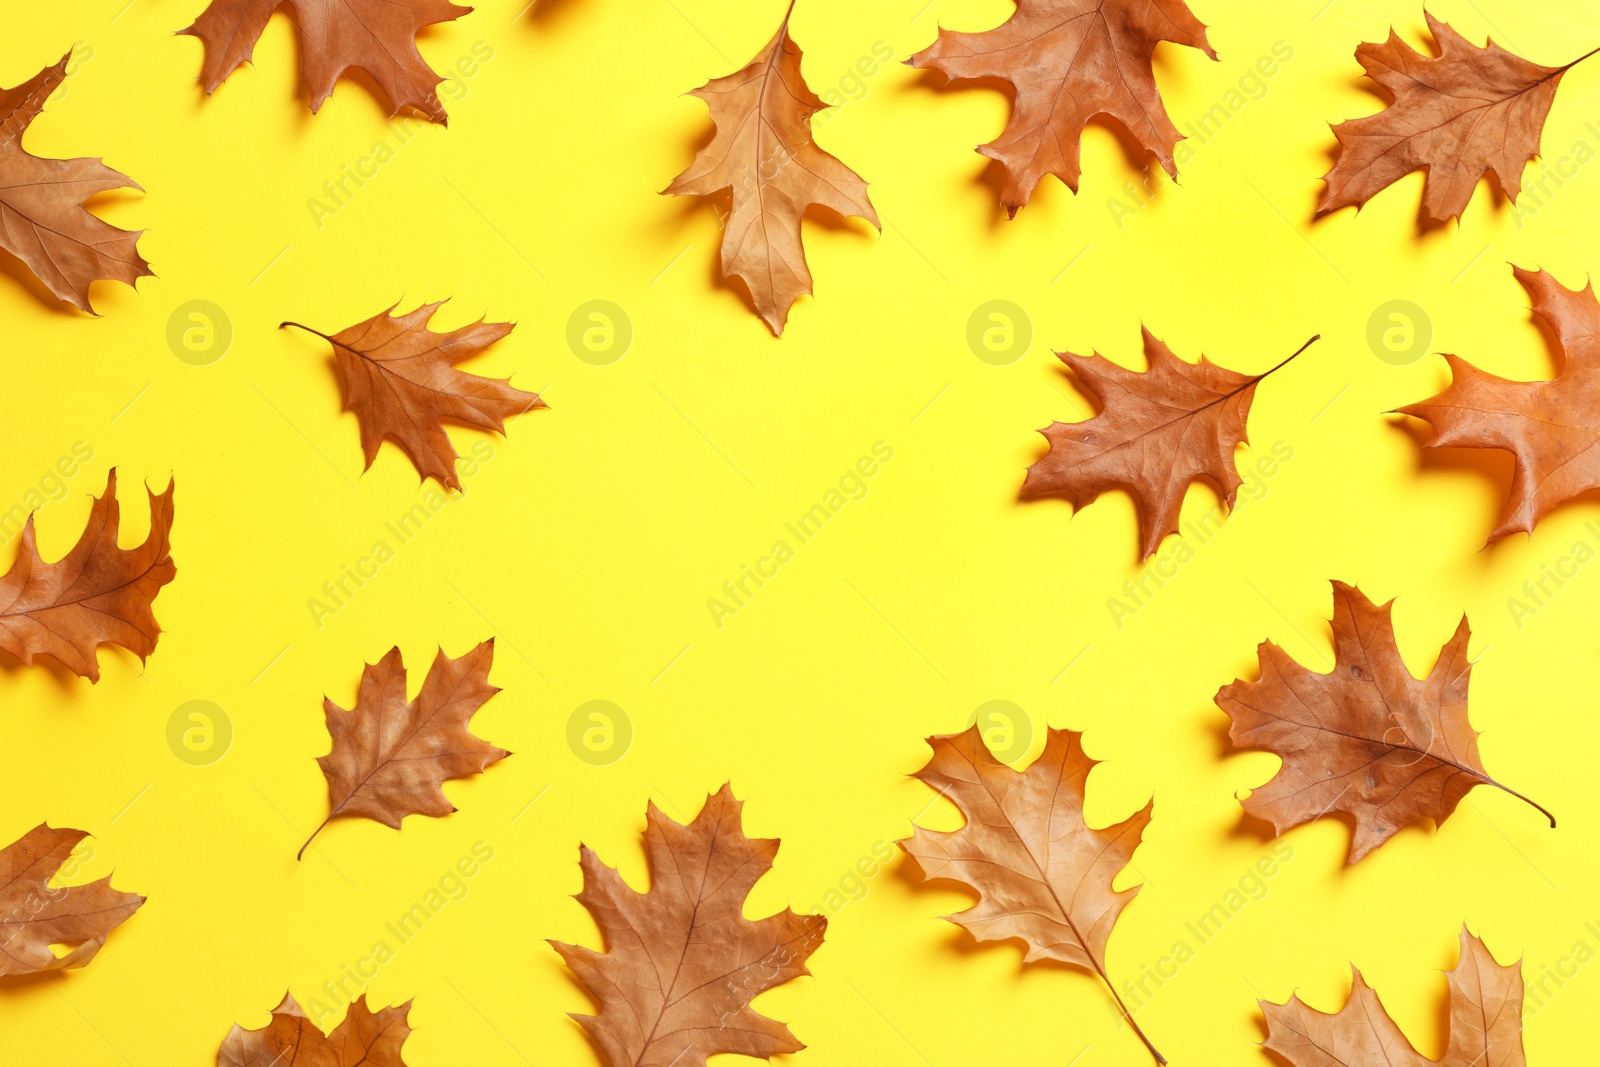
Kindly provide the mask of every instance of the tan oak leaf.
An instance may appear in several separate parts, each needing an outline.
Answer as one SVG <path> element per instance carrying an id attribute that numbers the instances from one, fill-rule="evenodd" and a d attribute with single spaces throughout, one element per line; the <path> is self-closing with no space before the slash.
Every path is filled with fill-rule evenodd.
<path id="1" fill-rule="evenodd" d="M 91 313 L 89 291 L 92 281 L 117 280 L 133 286 L 140 277 L 153 275 L 136 247 L 142 232 L 123 231 L 94 216 L 83 206 L 89 196 L 120 189 L 141 189 L 130 177 L 110 168 L 97 158 L 53 159 L 34 156 L 22 148 L 22 138 L 47 100 L 67 77 L 72 52 L 19 87 L 0 89 L 0 248 L 20 260 L 56 298 Z"/>
<path id="2" fill-rule="evenodd" d="M 777 336 L 782 334 L 791 305 L 801 296 L 812 293 L 812 279 L 802 246 L 801 221 L 812 205 L 830 209 L 842 216 L 858 216 L 879 227 L 878 217 L 867 196 L 867 184 L 855 172 L 814 143 L 810 117 L 827 106 L 803 81 L 800 50 L 790 36 L 787 13 L 776 35 L 743 69 L 693 90 L 708 105 L 717 132 L 665 191 L 668 195 L 731 196 L 731 209 L 724 226 L 720 269 L 725 277 L 738 277 L 747 288 L 757 312 Z"/>
<path id="3" fill-rule="evenodd" d="M 585 846 L 579 856 L 585 884 L 576 899 L 591 913 L 605 941 L 607 951 L 551 942 L 602 1010 L 597 1015 L 576 1017 L 612 1067 L 705 1067 L 709 1055 L 734 1054 L 763 1059 L 804 1049 L 785 1025 L 756 1012 L 748 1005 L 755 996 L 809 972 L 805 962 L 822 941 L 828 920 L 819 915 L 799 915 L 788 909 L 761 919 L 746 919 L 744 909 L 750 889 L 771 867 L 779 840 L 747 838 L 742 831 L 741 804 L 724 784 L 689 825 L 678 824 L 649 804 L 644 834 L 651 888 L 638 893 Z"/>
<path id="4" fill-rule="evenodd" d="M 1391 94 L 1393 105 L 1374 115 L 1344 122 L 1332 127 L 1341 148 L 1316 211 L 1321 215 L 1351 205 L 1360 206 L 1405 175 L 1421 169 L 1427 172 L 1422 208 L 1423 216 L 1437 223 L 1464 213 L 1477 184 L 1487 174 L 1493 174 L 1512 202 L 1519 198 L 1523 168 L 1537 154 L 1542 130 L 1563 75 L 1580 60 L 1562 67 L 1547 67 L 1523 59 L 1490 41 L 1479 49 L 1446 24 L 1425 11 L 1428 26 L 1441 54 L 1434 58 L 1411 48 L 1392 30 L 1385 43 L 1361 43 L 1355 54 L 1370 78 Z"/>
<path id="5" fill-rule="evenodd" d="M 1055 422 L 1041 432 L 1049 443 L 1048 453 L 1028 469 L 1021 492 L 1025 500 L 1055 495 L 1067 499 L 1076 512 L 1110 489 L 1125 489 L 1132 498 L 1138 518 L 1141 560 L 1153 556 L 1165 536 L 1178 532 L 1182 502 L 1191 482 L 1205 480 L 1218 490 L 1226 507 L 1232 509 L 1242 481 L 1235 463 L 1235 449 L 1247 440 L 1247 420 L 1257 384 L 1320 339 L 1314 336 L 1294 354 L 1260 375 L 1245 375 L 1202 359 L 1194 365 L 1180 360 L 1146 329 L 1141 329 L 1148 370 L 1136 372 L 1100 357 L 1058 353 L 1085 391 L 1103 410 L 1091 419 L 1075 423 Z"/>
<path id="6" fill-rule="evenodd" d="M 409 458 L 423 480 L 432 477 L 450 490 L 462 488 L 455 467 L 457 454 L 445 430 L 443 421 L 504 433 L 504 419 L 547 406 L 538 395 L 513 388 L 508 381 L 461 372 L 455 365 L 477 355 L 512 332 L 512 324 L 479 322 L 438 334 L 427 325 L 443 302 L 435 302 L 396 317 L 394 307 L 331 336 L 294 322 L 284 323 L 320 337 L 332 346 L 346 410 L 357 415 L 366 468 L 370 469 L 385 438 L 395 442 Z"/>
<path id="7" fill-rule="evenodd" d="M 1554 339 L 1563 367 L 1552 381 L 1523 382 L 1507 380 L 1481 370 L 1456 355 L 1446 355 L 1452 378 L 1450 386 L 1432 398 L 1400 408 L 1399 412 L 1427 421 L 1434 430 L 1425 447 L 1455 447 L 1504 450 L 1516 461 L 1511 491 L 1488 541 L 1489 545 L 1514 532 L 1531 533 L 1538 521 L 1563 502 L 1600 487 L 1600 305 L 1591 284 L 1581 291 L 1567 290 L 1548 273 L 1513 269 L 1532 299 L 1532 311 Z"/>
<path id="8" fill-rule="evenodd" d="M 154 650 L 161 630 L 153 614 L 153 600 L 177 572 L 170 556 L 170 535 L 173 518 L 173 484 L 160 495 L 148 491 L 152 519 L 146 540 L 132 550 L 118 546 L 120 509 L 116 497 L 116 470 L 110 470 L 105 492 L 93 502 L 86 527 L 77 544 L 61 560 L 46 564 L 38 550 L 33 515 L 25 523 L 16 560 L 0 581 L 0 649 L 31 665 L 36 655 L 47 655 L 81 677 L 97 682 L 100 674 L 96 651 L 103 644 L 120 645 L 144 660 Z"/>
<path id="9" fill-rule="evenodd" d="M 392 115 L 409 105 L 442 125 L 448 118 L 435 89 L 444 79 L 429 67 L 416 47 L 416 35 L 428 26 L 457 19 L 473 10 L 443 0 L 214 0 L 182 34 L 200 38 L 205 49 L 200 81 L 209 96 L 242 64 L 251 60 L 254 47 L 274 12 L 290 13 L 299 33 L 302 82 L 310 97 L 311 111 L 318 112 L 343 74 L 356 68 L 368 75 L 390 103 Z"/>
<path id="10" fill-rule="evenodd" d="M 1426 818 L 1442 824 L 1472 787 L 1489 784 L 1523 800 L 1556 821 L 1545 809 L 1494 780 L 1483 766 L 1466 705 L 1471 664 L 1467 657 L 1470 633 L 1465 616 L 1425 680 L 1414 677 L 1398 652 L 1391 615 L 1392 602 L 1376 606 L 1354 587 L 1334 581 L 1334 670 L 1324 675 L 1302 667 L 1270 640 L 1259 645 L 1260 678 L 1252 682 L 1238 680 L 1220 689 L 1215 701 L 1231 718 L 1230 738 L 1237 747 L 1270 750 L 1284 761 L 1276 776 L 1242 802 L 1248 814 L 1271 823 L 1278 835 L 1332 811 L 1348 815 L 1356 824 L 1347 863 L 1356 863 L 1411 822 Z"/>
<path id="11" fill-rule="evenodd" d="M 109 876 L 83 886 L 52 886 L 51 882 L 72 857 L 73 849 L 89 835 L 79 830 L 52 827 L 42 823 L 0 852 L 0 976 L 24 975 L 87 965 L 104 945 L 111 932 L 133 915 L 145 901 L 145 897 L 112 889 Z M 68 951 L 58 956 L 51 950 L 52 945 L 68 946 Z"/>
<path id="12" fill-rule="evenodd" d="M 1527 1067 L 1522 1038 L 1524 988 L 1519 966 L 1500 966 L 1484 944 L 1462 927 L 1458 965 L 1449 974 L 1449 1042 L 1443 1059 L 1433 1061 L 1416 1051 L 1387 1013 L 1373 990 L 1354 966 L 1351 993 L 1344 1007 L 1334 1014 L 1320 1013 L 1296 997 L 1285 1004 L 1259 1001 L 1270 1030 L 1265 1047 L 1282 1056 L 1293 1067 L 1505 1067 Z"/>
<path id="13" fill-rule="evenodd" d="M 1106 971 L 1106 949 L 1114 925 L 1139 888 L 1113 890 L 1113 881 L 1129 863 L 1151 818 L 1153 803 L 1122 822 L 1099 830 L 1086 824 L 1083 809 L 1090 772 L 1097 764 L 1083 751 L 1080 733 L 1050 728 L 1042 754 L 1022 772 L 994 758 L 976 725 L 963 733 L 929 738 L 933 756 L 915 777 L 956 804 L 966 824 L 950 833 L 915 827 L 912 837 L 900 843 L 929 880 L 950 880 L 976 892 L 978 904 L 949 918 L 982 942 L 1021 941 L 1026 949 L 1025 961 L 1049 960 L 1074 966 L 1101 977 L 1131 1028 L 1161 1065 L 1166 1063 L 1126 1007 Z"/>
<path id="14" fill-rule="evenodd" d="M 326 1036 L 309 1020 L 293 997 L 287 993 L 265 1027 L 249 1031 L 235 1024 L 219 1048 L 217 1067 L 406 1067 L 402 1055 L 402 1047 L 411 1031 L 407 1018 L 411 1001 L 373 1013 L 367 1006 L 364 993 L 353 1000 L 344 1019 Z"/>
<path id="15" fill-rule="evenodd" d="M 1116 118 L 1143 148 L 1154 153 L 1170 177 L 1177 177 L 1174 149 L 1181 138 L 1165 109 L 1152 72 L 1156 48 L 1163 40 L 1195 48 L 1216 60 L 1204 28 L 1182 0 L 1017 0 L 1015 12 L 996 29 L 973 33 L 940 29 L 936 43 L 910 58 L 911 66 L 938 70 L 953 80 L 1001 79 L 1015 90 L 1012 114 L 1001 137 L 977 150 L 1002 165 L 1005 177 L 1000 198 L 1009 216 L 1014 217 L 1046 174 L 1054 174 L 1076 194 L 1080 175 L 1080 141 L 1085 125 L 1098 114 Z"/>
<path id="16" fill-rule="evenodd" d="M 457 810 L 441 790 L 444 782 L 476 774 L 511 754 L 474 736 L 467 727 L 477 710 L 500 689 L 487 683 L 495 644 L 491 638 L 456 659 L 439 650 L 415 700 L 406 699 L 406 673 L 399 648 L 392 648 L 378 663 L 365 666 L 354 708 L 347 711 L 325 698 L 324 707 L 331 751 L 317 760 L 328 782 L 331 811 L 302 847 L 299 856 L 329 821 L 342 816 L 362 816 L 398 830 L 405 815 L 443 816 Z"/>

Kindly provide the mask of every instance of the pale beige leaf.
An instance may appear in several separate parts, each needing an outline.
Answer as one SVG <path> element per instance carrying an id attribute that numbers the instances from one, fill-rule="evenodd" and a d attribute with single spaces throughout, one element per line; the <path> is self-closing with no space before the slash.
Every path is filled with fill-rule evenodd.
<path id="1" fill-rule="evenodd" d="M 801 70 L 801 51 L 788 34 L 788 16 L 774 37 L 744 68 L 693 91 L 707 103 L 717 130 L 713 139 L 664 192 L 673 195 L 713 196 L 729 191 L 732 201 L 722 241 L 722 274 L 739 278 L 747 287 L 757 312 L 779 336 L 795 299 L 812 292 L 812 280 L 801 240 L 801 222 L 811 205 L 826 207 L 843 216 L 858 216 L 878 227 L 878 217 L 867 196 L 867 185 L 856 173 L 816 144 L 811 134 L 811 115 L 826 106 L 805 83 Z"/>

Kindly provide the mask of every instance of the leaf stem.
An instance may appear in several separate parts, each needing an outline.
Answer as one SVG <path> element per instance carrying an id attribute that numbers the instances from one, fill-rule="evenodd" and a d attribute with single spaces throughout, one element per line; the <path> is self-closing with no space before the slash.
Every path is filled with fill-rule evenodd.
<path id="1" fill-rule="evenodd" d="M 1564 72 L 1569 70 L 1585 60 L 1594 56 L 1600 53 L 1600 48 L 1596 48 L 1572 61 L 1560 69 Z"/>
<path id="2" fill-rule="evenodd" d="M 1113 996 L 1124 1017 L 1133 1030 L 1161 1067 L 1166 1067 L 1168 1062 L 1138 1025 L 1131 1012 L 1120 996 L 1103 969 L 1097 964 L 1097 969 L 1106 986 Z"/>
<path id="3" fill-rule="evenodd" d="M 303 858 L 304 853 L 318 834 L 326 827 L 333 817 L 331 812 L 316 828 L 307 839 L 295 856 L 298 862 Z"/>
<path id="4" fill-rule="evenodd" d="M 1270 369 L 1257 376 L 1254 380 L 1258 382 L 1294 360 L 1312 345 L 1321 339 L 1321 334 L 1313 336 L 1292 354 Z"/>
<path id="5" fill-rule="evenodd" d="M 294 321 L 285 321 L 280 323 L 279 329 L 290 327 L 294 327 L 319 337 L 327 341 L 331 344 L 334 343 L 332 338 L 325 334 L 319 331 Z"/>
<path id="6" fill-rule="evenodd" d="M 1556 818 L 1550 811 L 1528 797 L 1488 777 L 1487 782 L 1514 797 L 1521 800 L 1537 810 L 1547 818 L 1552 829 L 1558 825 Z"/>

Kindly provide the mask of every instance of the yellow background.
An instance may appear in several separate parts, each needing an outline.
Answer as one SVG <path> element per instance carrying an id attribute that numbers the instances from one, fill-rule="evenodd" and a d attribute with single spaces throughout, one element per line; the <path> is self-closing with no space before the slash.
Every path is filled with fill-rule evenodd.
<path id="1" fill-rule="evenodd" d="M 47 559 L 72 545 L 111 464 L 121 471 L 125 545 L 145 534 L 142 485 L 176 477 L 175 580 L 155 603 L 164 632 L 146 667 L 108 647 L 100 684 L 4 664 L 0 842 L 44 820 L 94 835 L 80 879 L 105 875 L 150 899 L 86 970 L 0 986 L 0 1037 L 13 1063 L 207 1065 L 233 1022 L 258 1027 L 286 989 L 311 1000 L 479 840 L 496 856 L 369 984 L 375 1006 L 415 998 L 408 1063 L 595 1064 L 571 1013 L 591 1008 L 544 939 L 600 943 L 576 892 L 580 841 L 643 886 L 640 834 L 647 800 L 684 819 L 731 777 L 752 834 L 782 837 L 776 868 L 752 893 L 748 914 L 815 907 L 878 842 L 902 838 L 931 795 L 907 775 L 926 760 L 925 735 L 961 729 L 983 701 L 1014 700 L 1034 724 L 1081 729 L 1096 759 L 1087 814 L 1103 825 L 1155 798 L 1155 819 L 1123 882 L 1145 882 L 1110 939 L 1111 975 L 1135 979 L 1272 849 L 1241 823 L 1237 795 L 1272 775 L 1274 756 L 1229 753 L 1215 689 L 1253 671 L 1262 638 L 1326 671 L 1331 577 L 1396 603 L 1400 648 L 1422 674 L 1464 610 L 1473 624 L 1472 716 L 1489 770 L 1561 816 L 1559 831 L 1507 794 L 1479 788 L 1441 830 L 1417 825 L 1347 871 L 1348 827 L 1331 818 L 1289 834 L 1294 859 L 1139 1013 L 1142 1026 L 1177 1065 L 1264 1063 L 1256 995 L 1341 1005 L 1354 961 L 1424 1053 L 1443 1050 L 1445 982 L 1463 920 L 1531 978 L 1597 935 L 1600 810 L 1592 788 L 1600 675 L 1600 565 L 1589 567 L 1519 628 L 1505 602 L 1600 520 L 1594 499 L 1563 507 L 1535 532 L 1480 552 L 1510 480 L 1507 457 L 1425 456 L 1391 410 L 1443 386 L 1442 359 L 1391 367 L 1367 347 L 1367 318 L 1386 300 L 1415 300 L 1433 318 L 1435 344 L 1512 378 L 1548 377 L 1555 363 L 1505 262 L 1544 267 L 1575 286 L 1600 262 L 1600 168 L 1585 170 L 1525 224 L 1484 184 L 1460 224 L 1417 235 L 1418 174 L 1363 210 L 1311 223 L 1337 120 L 1377 110 L 1351 52 L 1389 30 L 1424 41 L 1420 4 L 1369 0 L 1193 0 L 1221 60 L 1163 45 L 1155 66 L 1167 107 L 1180 127 L 1207 111 L 1280 39 L 1295 58 L 1120 229 L 1107 204 L 1141 168 L 1105 126 L 1086 133 L 1081 194 L 1050 178 L 1008 223 L 973 147 L 1000 132 L 1009 104 L 993 89 L 948 90 L 899 63 L 876 69 L 818 140 L 868 180 L 885 229 L 808 221 L 804 237 L 818 296 L 798 302 L 781 342 L 717 279 L 718 216 L 710 205 L 657 195 L 710 133 L 705 105 L 681 93 L 743 64 L 774 32 L 782 2 L 560 0 L 518 17 L 521 0 L 495 0 L 424 35 L 421 50 L 441 72 L 483 40 L 494 58 L 446 93 L 450 126 L 423 128 L 320 230 L 306 202 L 387 134 L 383 104 L 348 79 L 316 117 L 299 94 L 292 26 L 275 17 L 247 65 L 207 101 L 196 86 L 202 46 L 179 35 L 201 0 L 63 0 L 7 12 L 0 84 L 17 85 L 80 41 L 78 70 L 26 136 L 36 155 L 100 155 L 147 190 L 100 198 L 99 215 L 136 230 L 159 278 L 94 287 L 98 319 L 53 307 L 14 271 L 0 280 L 6 354 L 0 508 L 20 501 L 79 439 L 95 457 L 36 518 Z M 806 1043 L 805 1064 L 1148 1063 L 1090 976 L 1021 962 L 1015 944 L 972 949 L 941 917 L 970 898 L 917 886 L 897 860 L 834 916 L 813 972 L 757 1002 Z M 1105 605 L 1139 571 L 1130 502 L 1112 493 L 1074 517 L 1063 502 L 1017 503 L 1022 470 L 1043 451 L 1036 428 L 1089 413 L 1050 350 L 1094 351 L 1138 367 L 1141 320 L 1182 355 L 1257 372 L 1320 331 L 1325 340 L 1260 387 L 1242 460 L 1285 441 L 1294 460 L 1120 630 Z M 276 325 L 287 317 L 333 332 L 390 306 L 450 297 L 440 329 L 486 314 L 518 329 L 468 368 L 544 392 L 552 408 L 515 420 L 504 439 L 453 429 L 459 450 L 490 440 L 494 457 L 349 604 L 317 628 L 306 602 L 426 494 L 393 445 L 362 475 L 356 421 L 341 411 L 327 346 Z M 297 865 L 300 838 L 325 815 L 323 695 L 349 706 L 362 666 L 398 644 L 417 684 L 438 645 L 455 655 L 495 635 L 494 697 L 473 727 L 515 757 L 447 790 L 460 812 L 391 828 L 340 820 Z M 983 30 L 1008 16 L 1002 0 L 800 0 L 792 23 L 810 85 L 826 92 L 884 41 L 900 59 L 931 42 L 937 24 Z M 1563 63 L 1600 42 L 1600 14 L 1582 1 L 1438 0 L 1431 9 L 1480 44 L 1489 32 L 1538 62 Z M 717 629 L 705 604 L 880 439 L 895 457 L 745 608 Z M 1530 1063 L 1572 1063 L 1600 1010 L 1600 967 L 1588 967 L 1527 1024 Z M 605 768 L 581 763 L 565 743 L 568 715 L 590 699 L 615 700 L 633 719 L 632 751 Z M 990 298 L 1018 303 L 1034 324 L 1033 348 L 1010 367 L 981 363 L 964 339 L 969 314 Z M 567 317 L 591 298 L 626 308 L 636 337 L 620 363 L 591 367 L 566 346 Z M 196 768 L 167 749 L 168 716 L 194 698 L 224 707 L 236 733 L 225 759 Z M 168 316 L 194 298 L 225 308 L 236 336 L 220 363 L 192 367 L 167 347 Z M 1568 74 L 1543 137 L 1553 161 L 1600 119 L 1600 65 Z M 957 825 L 941 801 L 921 821 Z M 1215 503 L 1195 488 L 1187 518 Z"/>

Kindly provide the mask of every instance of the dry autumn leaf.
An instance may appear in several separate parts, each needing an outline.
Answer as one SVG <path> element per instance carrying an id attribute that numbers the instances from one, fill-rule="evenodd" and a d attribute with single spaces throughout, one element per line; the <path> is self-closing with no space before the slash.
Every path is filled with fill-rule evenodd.
<path id="1" fill-rule="evenodd" d="M 200 38 L 205 49 L 200 82 L 209 96 L 242 64 L 251 60 L 253 48 L 274 12 L 281 10 L 291 14 L 300 36 L 301 77 L 314 113 L 320 110 L 340 77 L 353 67 L 367 74 L 387 98 L 393 115 L 409 105 L 442 125 L 448 118 L 435 90 L 443 78 L 430 69 L 416 47 L 416 35 L 427 26 L 453 20 L 473 11 L 443 0 L 213 0 L 193 24 L 179 33 Z"/>
<path id="2" fill-rule="evenodd" d="M 1462 927 L 1458 965 L 1447 975 L 1450 991 L 1449 1042 L 1443 1059 L 1435 1061 L 1418 1053 L 1391 1019 L 1358 970 L 1352 967 L 1352 990 L 1345 1006 L 1333 1015 L 1314 1010 L 1296 997 L 1282 1005 L 1263 1000 L 1259 1002 L 1270 1029 L 1265 1047 L 1282 1056 L 1293 1067 L 1339 1067 L 1343 1065 L 1384 1065 L 1388 1067 L 1527 1067 L 1522 1038 L 1523 984 L 1519 966 L 1500 966 L 1484 944 Z"/>
<path id="3" fill-rule="evenodd" d="M 1436 59 L 1410 48 L 1393 30 L 1384 44 L 1360 44 L 1355 54 L 1369 77 L 1392 95 L 1393 105 L 1374 115 L 1345 122 L 1332 127 L 1341 149 L 1317 208 L 1318 215 L 1352 205 L 1362 206 L 1380 191 L 1414 171 L 1427 170 L 1422 212 L 1426 219 L 1439 223 L 1463 213 L 1479 180 L 1492 172 L 1512 202 L 1519 197 L 1523 167 L 1537 154 L 1541 133 L 1563 74 L 1583 58 L 1561 67 L 1547 67 L 1525 60 L 1489 41 L 1484 48 L 1476 47 L 1445 23 L 1425 11 L 1428 27 L 1441 52 Z"/>
<path id="4" fill-rule="evenodd" d="M 395 442 L 410 459 L 422 479 L 432 477 L 451 490 L 462 488 L 455 468 L 456 454 L 441 420 L 503 433 L 505 418 L 547 406 L 538 395 L 516 389 L 505 380 L 482 377 L 457 370 L 454 365 L 477 355 L 512 331 L 512 324 L 479 322 L 441 334 L 428 329 L 428 322 L 443 302 L 435 302 L 396 317 L 393 307 L 332 336 L 294 322 L 282 322 L 322 338 L 332 346 L 345 409 L 357 415 L 366 466 L 369 470 L 385 437 Z"/>
<path id="5" fill-rule="evenodd" d="M 940 29 L 936 43 L 909 59 L 910 66 L 939 70 L 952 80 L 1002 79 L 1014 88 L 1012 115 L 1000 138 L 976 150 L 999 163 L 1004 171 L 1002 203 L 1011 218 L 1027 203 L 1041 178 L 1053 173 L 1076 194 L 1080 175 L 1080 140 L 1085 125 L 1098 114 L 1113 117 L 1176 179 L 1175 148 L 1181 137 L 1166 112 L 1152 73 L 1156 45 L 1166 40 L 1198 49 L 1215 61 L 1205 30 L 1182 0 L 1017 0 L 1016 10 L 1004 24 L 990 31 L 971 33 Z"/>
<path id="6" fill-rule="evenodd" d="M 1181 361 L 1146 329 L 1142 329 L 1148 371 L 1135 372 L 1100 357 L 1058 352 L 1086 393 L 1103 408 L 1097 416 L 1079 423 L 1054 423 L 1040 431 L 1050 444 L 1047 454 L 1029 468 L 1022 489 L 1023 498 L 1065 497 L 1076 512 L 1110 489 L 1128 490 L 1138 515 L 1141 560 L 1152 557 L 1164 536 L 1177 532 L 1182 501 L 1190 484 L 1203 478 L 1220 492 L 1225 506 L 1231 509 L 1242 481 L 1233 458 L 1236 448 L 1247 440 L 1247 419 L 1257 383 L 1303 353 L 1320 335 L 1312 337 L 1294 354 L 1260 375 L 1248 376 L 1211 363 L 1203 357 L 1196 365 Z"/>
<path id="7" fill-rule="evenodd" d="M 399 648 L 392 648 L 378 663 L 365 666 L 354 708 L 347 711 L 325 698 L 324 709 L 331 742 L 330 752 L 317 760 L 328 782 L 331 811 L 299 850 L 298 859 L 320 831 L 338 816 L 362 816 L 398 830 L 405 815 L 443 816 L 457 810 L 441 790 L 444 782 L 476 774 L 511 754 L 470 734 L 467 726 L 478 709 L 500 689 L 487 683 L 495 642 L 490 638 L 459 658 L 450 658 L 440 648 L 415 700 L 406 700 L 406 673 Z"/>
<path id="8" fill-rule="evenodd" d="M 1432 424 L 1433 434 L 1424 446 L 1499 449 L 1513 454 L 1515 467 L 1511 491 L 1488 545 L 1514 532 L 1532 533 L 1536 522 L 1560 504 L 1600 486 L 1600 305 L 1591 284 L 1581 291 L 1566 290 L 1550 274 L 1514 268 L 1516 277 L 1533 299 L 1532 310 L 1555 340 L 1563 368 L 1551 381 L 1517 382 L 1486 373 L 1454 355 L 1445 355 L 1453 377 L 1450 385 L 1438 395 L 1397 410 Z"/>
<path id="9" fill-rule="evenodd" d="M 268 1025 L 258 1030 L 246 1030 L 235 1024 L 219 1048 L 217 1067 L 400 1067 L 405 1067 L 401 1049 L 411 1030 L 406 1019 L 412 1002 L 371 1012 L 363 995 L 354 998 L 343 1021 L 326 1037 L 309 1020 L 291 994 L 286 996 L 273 1012 Z"/>
<path id="10" fill-rule="evenodd" d="M 687 827 L 672 821 L 650 803 L 644 835 L 651 882 L 648 892 L 635 892 L 585 845 L 579 855 L 585 885 L 576 898 L 593 915 L 608 948 L 605 952 L 557 942 L 551 943 L 601 1008 L 596 1016 L 576 1016 L 611 1067 L 705 1067 L 709 1056 L 728 1053 L 764 1059 L 804 1048 L 785 1025 L 751 1010 L 750 1001 L 759 994 L 809 972 L 804 962 L 821 943 L 828 921 L 820 915 L 799 915 L 789 909 L 756 921 L 742 914 L 750 889 L 770 869 L 780 841 L 743 836 L 740 803 L 725 784 Z"/>
<path id="11" fill-rule="evenodd" d="M 1025 770 L 1018 772 L 995 758 L 984 743 L 978 726 L 960 734 L 931 737 L 932 759 L 914 776 L 952 801 L 967 821 L 958 831 L 942 832 L 917 828 L 900 846 L 915 859 L 928 880 L 951 880 L 979 894 L 977 905 L 947 918 L 968 930 L 978 942 L 1022 941 L 1026 947 L 1024 962 L 1045 959 L 1076 966 L 1100 976 L 1129 1024 L 1160 1065 L 1167 1063 L 1140 1028 L 1106 974 L 1105 955 L 1110 934 L 1123 909 L 1137 894 L 1138 886 L 1115 892 L 1112 882 L 1128 864 L 1151 817 L 1153 802 L 1126 820 L 1101 830 L 1088 827 L 1083 813 L 1088 775 L 1097 764 L 1083 752 L 1080 733 L 1049 729 L 1043 753 Z"/>
<path id="12" fill-rule="evenodd" d="M 51 882 L 87 834 L 80 830 L 52 828 L 42 823 L 0 852 L 0 976 L 15 976 L 86 965 L 99 951 L 112 931 L 134 914 L 145 901 L 144 897 L 111 889 L 109 876 L 82 886 L 52 886 Z M 52 952 L 51 945 L 71 946 L 60 956 Z"/>
<path id="13" fill-rule="evenodd" d="M 116 497 L 116 470 L 111 469 L 104 494 L 94 500 L 84 534 L 64 558 L 47 564 L 38 553 L 33 515 L 25 523 L 16 562 L 0 580 L 0 649 L 30 665 L 36 655 L 48 655 L 76 674 L 95 683 L 100 678 L 96 650 L 102 644 L 121 645 L 144 660 L 154 649 L 161 631 L 153 613 L 153 599 L 177 572 L 168 552 L 173 513 L 173 484 L 163 494 L 148 493 L 152 519 L 146 540 L 133 550 L 117 546 L 120 510 Z"/>
<path id="14" fill-rule="evenodd" d="M 90 283 L 99 280 L 118 280 L 133 286 L 140 277 L 153 275 L 136 248 L 142 232 L 121 231 L 89 213 L 83 205 L 89 196 L 118 189 L 141 189 L 130 178 L 93 158 L 50 159 L 33 156 L 21 147 L 23 136 L 50 96 L 67 76 L 71 53 L 18 87 L 0 90 L 0 248 L 16 257 L 59 299 L 92 314 L 89 298 Z"/>
<path id="15" fill-rule="evenodd" d="M 664 192 L 669 195 L 717 196 L 726 191 L 731 194 L 731 208 L 724 225 L 721 261 L 723 277 L 739 277 L 747 288 L 755 308 L 776 335 L 781 336 L 791 306 L 800 296 L 812 293 L 812 280 L 802 244 L 801 222 L 810 206 L 819 205 L 845 216 L 859 216 L 881 229 L 864 180 L 813 141 L 811 115 L 827 106 L 805 83 L 801 69 L 802 53 L 789 35 L 788 13 L 775 36 L 744 68 L 692 91 L 709 105 L 716 135 Z"/>
<path id="16" fill-rule="evenodd" d="M 1470 665 L 1467 655 L 1470 632 L 1464 616 L 1427 679 L 1415 679 L 1399 653 L 1391 620 L 1392 601 L 1376 606 L 1354 587 L 1335 581 L 1332 628 L 1336 663 L 1332 672 L 1323 675 L 1302 667 L 1270 640 L 1258 647 L 1261 675 L 1255 682 L 1237 680 L 1219 690 L 1215 701 L 1231 718 L 1230 738 L 1237 747 L 1270 750 L 1284 761 L 1277 775 L 1242 802 L 1250 815 L 1270 822 L 1278 835 L 1333 810 L 1348 815 L 1356 824 L 1347 863 L 1354 864 L 1410 823 L 1426 817 L 1441 825 L 1471 788 L 1481 784 L 1497 787 L 1538 809 L 1555 826 L 1554 816 L 1531 800 L 1495 781 L 1482 766 L 1467 706 Z"/>

